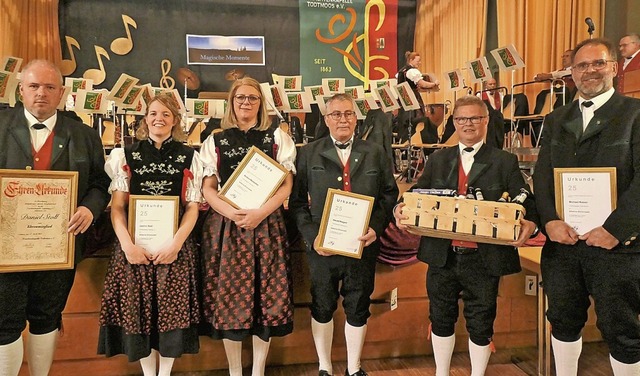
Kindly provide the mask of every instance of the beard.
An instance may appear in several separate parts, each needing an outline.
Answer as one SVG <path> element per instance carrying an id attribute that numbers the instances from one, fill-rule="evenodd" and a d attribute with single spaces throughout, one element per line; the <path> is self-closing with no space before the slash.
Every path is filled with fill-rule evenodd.
<path id="1" fill-rule="evenodd" d="M 603 93 L 607 91 L 613 87 L 613 74 L 599 74 L 591 74 L 588 76 L 583 77 L 575 83 L 579 91 L 583 96 L 587 96 L 588 98 L 592 98 Z"/>

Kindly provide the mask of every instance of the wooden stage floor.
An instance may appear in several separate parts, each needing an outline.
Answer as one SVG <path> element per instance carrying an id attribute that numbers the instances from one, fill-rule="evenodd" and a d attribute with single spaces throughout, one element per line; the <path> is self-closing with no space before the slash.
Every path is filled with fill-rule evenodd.
<path id="1" fill-rule="evenodd" d="M 370 376 L 428 376 L 435 375 L 435 364 L 432 356 L 418 357 L 369 360 L 362 360 L 362 366 Z M 536 374 L 536 348 L 520 348 L 509 350 L 499 350 L 492 356 L 485 376 L 523 376 Z M 607 346 L 601 342 L 585 343 L 580 361 L 579 372 L 580 376 L 612 376 L 612 372 L 609 362 Z M 267 367 L 265 376 L 314 376 L 318 374 L 317 364 L 304 364 L 287 366 Z M 470 376 L 470 369 L 468 353 L 464 352 L 454 353 L 450 376 Z M 174 373 L 175 376 L 225 376 L 229 374 L 226 370 L 200 372 Z M 343 376 L 346 365 L 344 362 L 335 362 L 334 367 L 334 376 Z M 250 368 L 245 368 L 244 375 L 249 376 L 251 372 Z M 552 376 L 556 373 L 552 371 Z"/>

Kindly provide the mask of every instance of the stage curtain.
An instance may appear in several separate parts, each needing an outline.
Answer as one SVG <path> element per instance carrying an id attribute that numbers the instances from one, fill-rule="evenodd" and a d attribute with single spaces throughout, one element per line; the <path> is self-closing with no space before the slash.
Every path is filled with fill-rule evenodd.
<path id="1" fill-rule="evenodd" d="M 417 2 L 415 44 L 414 50 L 420 53 L 422 58 L 421 71 L 425 73 L 434 73 L 441 82 L 444 72 L 463 67 L 464 63 L 484 55 L 486 39 L 487 0 L 422 0 Z M 424 94 L 425 103 L 443 103 L 447 100 L 453 101 L 454 94 L 441 88 L 439 92 Z M 470 85 L 473 92 L 480 89 L 480 85 Z M 398 66 L 403 66 L 405 62 L 399 62 Z M 458 95 L 464 93 L 460 91 Z"/>
<path id="2" fill-rule="evenodd" d="M 61 58 L 58 11 L 58 0 L 0 0 L 0 54 L 0 58 L 4 56 L 12 56 L 24 58 L 23 66 L 29 61 L 36 58 L 50 60 L 59 65 Z"/>
<path id="3" fill-rule="evenodd" d="M 504 46 L 512 43 L 521 55 L 526 65 L 524 69 L 517 70 L 513 74 L 513 81 L 511 72 L 501 72 L 500 84 L 511 89 L 512 82 L 518 84 L 532 81 L 535 74 L 542 72 L 549 72 L 561 68 L 562 55 L 565 50 L 573 48 L 576 44 L 585 39 L 589 38 L 585 17 L 591 17 L 596 27 L 593 37 L 597 37 L 602 35 L 604 23 L 605 0 L 538 0 L 534 1 L 516 0 L 497 0 L 498 46 Z M 539 91 L 545 88 L 544 84 L 528 84 L 514 92 L 526 92 L 531 110 L 535 105 L 535 97 Z"/>

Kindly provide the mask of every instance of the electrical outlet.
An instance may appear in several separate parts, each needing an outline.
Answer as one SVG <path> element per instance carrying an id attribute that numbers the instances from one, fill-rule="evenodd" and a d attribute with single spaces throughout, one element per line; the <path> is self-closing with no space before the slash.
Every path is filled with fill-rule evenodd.
<path id="1" fill-rule="evenodd" d="M 525 295 L 536 296 L 537 294 L 537 276 L 533 275 L 526 275 L 525 278 Z"/>
<path id="2" fill-rule="evenodd" d="M 397 287 L 392 290 L 391 289 L 390 300 L 390 310 L 394 310 L 398 308 L 398 299 L 397 295 L 398 291 Z"/>

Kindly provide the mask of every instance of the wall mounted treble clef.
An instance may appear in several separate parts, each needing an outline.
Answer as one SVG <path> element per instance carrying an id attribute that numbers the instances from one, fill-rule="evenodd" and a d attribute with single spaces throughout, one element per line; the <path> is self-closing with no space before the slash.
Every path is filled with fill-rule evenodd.
<path id="1" fill-rule="evenodd" d="M 169 77 L 169 73 L 171 69 L 171 61 L 167 59 L 163 59 L 161 63 L 162 76 L 159 83 L 160 87 L 170 90 L 174 88 L 175 84 L 175 80 L 170 76 Z"/>

